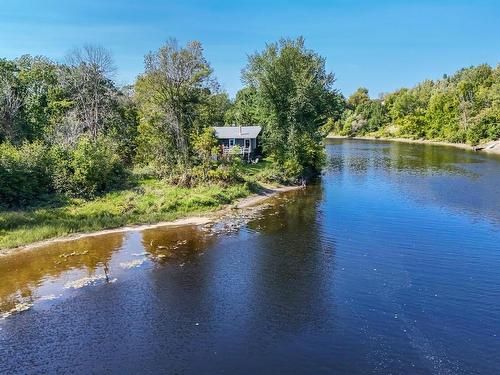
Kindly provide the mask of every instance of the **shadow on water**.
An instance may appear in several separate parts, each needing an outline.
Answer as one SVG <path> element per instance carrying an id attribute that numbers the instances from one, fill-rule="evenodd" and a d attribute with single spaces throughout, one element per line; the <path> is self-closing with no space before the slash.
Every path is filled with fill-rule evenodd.
<path id="1" fill-rule="evenodd" d="M 253 280 L 252 303 L 259 308 L 255 313 L 256 318 L 254 323 L 273 322 L 278 325 L 282 334 L 293 332 L 297 333 L 320 320 L 322 324 L 333 307 L 329 304 L 330 298 L 321 298 L 332 291 L 328 283 L 334 272 L 334 263 L 335 243 L 325 242 L 319 232 L 321 217 L 318 209 L 323 197 L 323 188 L 319 183 L 304 190 L 297 191 L 275 200 L 274 204 L 264 211 L 262 217 L 248 223 L 248 228 L 262 233 L 255 240 L 254 246 L 260 250 L 255 258 L 255 266 L 257 271 Z M 303 235 L 306 228 L 307 235 Z"/>
<path id="2" fill-rule="evenodd" d="M 11 373 L 35 372 L 194 373 L 498 373 L 499 298 L 499 256 L 500 169 L 498 159 L 457 149 L 409 144 L 344 140 L 327 144 L 329 163 L 320 183 L 270 199 L 257 209 L 234 210 L 212 225 L 159 228 L 83 238 L 0 258 L 0 313 L 28 310 L 0 321 L 0 372 Z"/>
<path id="3" fill-rule="evenodd" d="M 210 230 L 210 225 L 205 227 L 191 226 L 186 226 L 175 228 L 156 228 L 142 231 L 142 245 L 152 259 L 161 264 L 172 263 L 183 263 L 195 260 L 206 248 L 215 243 L 217 237 Z"/>
<path id="4" fill-rule="evenodd" d="M 292 369 L 286 361 L 288 351 L 297 351 L 297 356 L 305 356 L 300 351 L 304 344 L 303 338 L 326 326 L 333 320 L 334 302 L 332 283 L 334 273 L 335 241 L 324 241 L 319 231 L 321 219 L 318 209 L 323 197 L 323 187 L 319 184 L 306 190 L 290 192 L 268 201 L 256 217 L 250 220 L 239 231 L 207 238 L 202 233 L 195 234 L 193 241 L 184 243 L 184 257 L 151 274 L 150 288 L 156 300 L 154 309 L 148 310 L 148 321 L 154 322 L 154 332 L 148 329 L 142 333 L 154 342 L 160 337 L 170 337 L 161 350 L 176 357 L 175 361 L 160 361 L 159 368 L 165 365 L 173 372 L 219 373 L 244 368 L 249 372 L 268 371 L 279 363 L 285 368 Z M 144 246 L 160 244 L 159 254 L 176 245 L 172 237 L 158 238 L 158 231 L 150 231 L 151 238 L 144 232 Z M 146 357 L 161 356 L 156 347 L 148 347 Z"/>

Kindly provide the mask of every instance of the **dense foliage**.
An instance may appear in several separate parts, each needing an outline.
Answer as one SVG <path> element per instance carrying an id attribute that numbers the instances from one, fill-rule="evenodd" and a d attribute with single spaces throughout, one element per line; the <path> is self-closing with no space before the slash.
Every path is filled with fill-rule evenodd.
<path id="1" fill-rule="evenodd" d="M 116 150 L 116 144 L 104 136 L 93 141 L 87 137 L 81 137 L 74 148 L 65 148 L 57 146 L 52 149 L 52 181 L 54 190 L 63 194 L 74 197 L 81 197 L 88 198 L 93 197 L 100 193 L 121 185 L 126 179 L 126 171 L 124 165 L 120 159 Z"/>
<path id="2" fill-rule="evenodd" d="M 86 46 L 70 53 L 64 63 L 55 63 L 46 58 L 26 56 L 13 60 L 0 60 L 0 207 L 16 207 L 30 205 L 57 194 L 88 198 L 109 190 L 125 180 L 125 170 L 135 157 L 138 117 L 131 93 L 126 89 L 120 90 L 112 80 L 114 68 L 110 53 L 101 47 Z"/>
<path id="3" fill-rule="evenodd" d="M 259 119 L 264 126 L 264 133 L 262 138 L 264 150 L 274 162 L 276 168 L 282 169 L 286 177 L 293 179 L 316 174 L 320 171 L 324 160 L 323 136 L 321 129 L 330 117 L 334 116 L 337 109 L 338 94 L 332 87 L 335 77 L 325 69 L 325 60 L 314 52 L 306 48 L 303 38 L 295 40 L 283 39 L 277 43 L 269 44 L 264 51 L 250 56 L 248 65 L 244 71 L 243 76 L 251 91 L 243 92 L 240 100 L 248 102 L 247 111 L 240 109 L 236 112 L 237 116 Z"/>
<path id="4" fill-rule="evenodd" d="M 73 148 L 64 147 L 59 145 L 50 147 L 39 141 L 30 143 L 26 142 L 16 147 L 9 143 L 0 144 L 0 201 L 2 206 L 17 206 L 28 205 L 44 199 L 56 192 L 68 196 L 89 198 L 120 185 L 126 178 L 126 170 L 115 149 L 115 144 L 105 137 L 93 141 L 83 136 Z"/>
<path id="5" fill-rule="evenodd" d="M 63 62 L 54 62 L 44 57 L 23 56 L 13 60 L 0 59 L 0 208 L 17 208 L 55 199 L 58 203 L 71 198 L 94 198 L 106 192 L 132 184 L 140 176 L 157 177 L 164 183 L 187 187 L 216 184 L 223 187 L 241 182 L 245 167 L 236 148 L 230 154 L 222 155 L 212 126 L 260 124 L 264 128 L 258 140 L 266 161 L 266 170 L 261 173 L 266 180 L 296 182 L 320 172 L 324 159 L 323 137 L 331 131 L 347 135 L 370 135 L 436 139 L 458 142 L 476 143 L 500 137 L 500 67 L 492 68 L 486 65 L 463 69 L 452 76 L 436 81 L 426 81 L 412 89 L 402 89 L 375 100 L 370 98 L 366 89 L 360 89 L 346 100 L 333 88 L 334 76 L 325 69 L 325 59 L 305 47 L 303 38 L 294 40 L 286 39 L 267 45 L 263 51 L 250 55 L 242 76 L 245 85 L 232 101 L 220 87 L 198 41 L 181 46 L 173 39 L 145 57 L 145 69 L 132 86 L 120 87 L 114 82 L 115 68 L 110 52 L 101 47 L 88 46 L 72 51 Z"/>
<path id="6" fill-rule="evenodd" d="M 485 65 L 462 69 L 451 76 L 445 76 L 440 80 L 434 81 L 428 80 L 410 89 L 405 88 L 373 100 L 369 98 L 367 89 L 359 88 L 346 102 L 347 108 L 340 120 L 331 125 L 335 133 L 352 136 L 359 135 L 372 135 L 390 137 L 420 138 L 453 142 L 475 144 L 500 138 L 500 65 L 495 68 Z"/>
<path id="7" fill-rule="evenodd" d="M 9 143 L 0 144 L 0 206 L 4 206 L 23 205 L 32 203 L 35 199 L 39 199 L 53 191 L 53 187 L 51 178 L 52 174 L 52 166 L 47 146 L 40 142 L 27 143 L 27 142 L 17 147 Z"/>

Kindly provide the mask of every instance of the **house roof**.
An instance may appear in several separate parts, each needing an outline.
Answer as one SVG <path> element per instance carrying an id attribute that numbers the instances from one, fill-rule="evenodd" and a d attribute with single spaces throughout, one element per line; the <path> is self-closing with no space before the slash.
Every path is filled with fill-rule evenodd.
<path id="1" fill-rule="evenodd" d="M 217 138 L 222 139 L 229 139 L 233 138 L 237 139 L 246 138 L 256 138 L 261 131 L 261 126 L 226 126 L 222 127 L 214 127 L 215 132 Z"/>

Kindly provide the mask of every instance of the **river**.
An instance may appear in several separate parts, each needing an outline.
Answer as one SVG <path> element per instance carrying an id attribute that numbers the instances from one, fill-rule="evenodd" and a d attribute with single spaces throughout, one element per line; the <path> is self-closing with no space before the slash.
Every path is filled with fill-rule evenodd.
<path id="1" fill-rule="evenodd" d="M 303 190 L 284 193 L 261 207 L 247 210 L 212 226 L 190 226 L 111 234 L 64 242 L 0 258 L 0 373 L 188 373 L 221 374 L 265 373 L 500 374 L 500 158 L 450 147 L 378 141 L 336 140 L 327 142 L 328 165 L 320 181 Z"/>

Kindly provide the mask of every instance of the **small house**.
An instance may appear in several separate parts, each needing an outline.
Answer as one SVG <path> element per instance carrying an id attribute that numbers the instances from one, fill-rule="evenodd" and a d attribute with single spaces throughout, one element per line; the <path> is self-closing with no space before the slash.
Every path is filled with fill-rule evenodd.
<path id="1" fill-rule="evenodd" d="M 221 147 L 222 154 L 225 154 L 231 151 L 234 147 L 239 146 L 239 151 L 243 158 L 250 159 L 251 155 L 255 154 L 255 150 L 257 149 L 257 137 L 263 128 L 260 126 L 226 126 L 224 127 L 214 127 L 215 133 Z"/>

